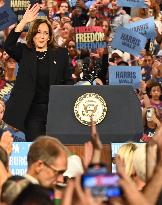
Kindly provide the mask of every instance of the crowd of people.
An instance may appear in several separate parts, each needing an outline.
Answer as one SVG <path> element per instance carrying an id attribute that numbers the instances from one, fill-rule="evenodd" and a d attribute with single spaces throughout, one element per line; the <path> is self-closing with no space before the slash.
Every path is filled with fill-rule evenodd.
<path id="1" fill-rule="evenodd" d="M 9 131 L 3 132 L 0 141 L 0 184 L 1 200 L 0 204 L 7 205 L 17 205 L 34 204 L 39 205 L 52 204 L 73 205 L 71 204 L 90 205 L 100 205 L 104 204 L 121 205 L 136 205 L 140 204 L 145 205 L 156 205 L 161 204 L 162 183 L 161 179 L 162 169 L 162 153 L 161 141 L 162 129 L 161 127 L 151 140 L 147 143 L 137 144 L 130 142 L 122 145 L 119 149 L 115 157 L 114 163 L 116 164 L 117 172 L 112 174 L 107 168 L 107 165 L 102 162 L 101 154 L 103 147 L 100 137 L 96 129 L 96 125 L 92 121 L 91 132 L 91 140 L 85 143 L 84 146 L 89 145 L 89 149 L 85 149 L 84 155 L 80 157 L 71 152 L 56 138 L 48 136 L 40 136 L 30 146 L 27 156 L 27 172 L 24 176 L 14 175 L 10 172 L 9 163 L 9 158 L 12 151 L 12 147 L 13 139 Z"/>
<path id="2" fill-rule="evenodd" d="M 109 66 L 141 66 L 141 71 L 142 79 L 141 86 L 135 90 L 139 99 L 141 104 L 144 129 L 144 134 L 139 141 L 148 142 L 153 135 L 160 126 L 162 112 L 161 91 L 162 47 L 161 49 L 162 29 L 161 2 L 150 0 L 145 1 L 146 8 L 137 8 L 119 7 L 116 1 L 100 0 L 92 1 L 86 1 L 78 0 L 77 2 L 55 1 L 44 1 L 40 4 L 37 3 L 27 8 L 25 13 L 17 25 L 12 25 L 0 32 L 1 36 L 0 61 L 0 72 L 1 76 L 0 83 L 0 96 L 6 107 L 4 115 L 4 120 L 6 124 L 2 123 L 1 128 L 8 124 L 14 136 L 14 141 L 32 141 L 39 135 L 45 134 L 46 130 L 45 126 L 46 122 L 49 92 L 50 85 L 68 84 L 91 85 L 109 85 Z M 140 51 L 140 56 L 135 56 L 129 53 L 113 48 L 111 44 L 117 28 L 149 17 L 154 17 L 156 37 L 148 40 L 144 49 Z M 98 26 L 102 27 L 106 44 L 106 48 L 88 49 L 76 49 L 75 28 L 79 26 Z M 147 109 L 154 106 L 153 114 L 150 120 L 147 119 Z M 33 54 L 28 53 L 28 49 L 33 50 Z M 59 72 L 55 71 L 59 68 Z M 29 26 L 34 21 L 33 25 Z M 49 69 L 42 69 L 45 67 Z"/>
<path id="3" fill-rule="evenodd" d="M 28 6 L 22 17 L 17 24 L 11 25 L 0 32 L 0 197 L 0 204 L 12 205 L 39 204 L 86 205 L 99 205 L 103 204 L 122 205 L 156 205 L 161 204 L 162 188 L 161 176 L 162 172 L 162 125 L 162 23 L 162 3 L 158 0 L 144 0 L 146 8 L 131 8 L 118 6 L 117 0 L 79 0 L 75 1 L 45 0 Z M 139 140 L 142 144 L 138 145 L 133 142 L 126 143 L 120 147 L 114 160 L 117 170 L 116 176 L 107 170 L 107 165 L 102 163 L 101 154 L 103 147 L 92 118 L 91 141 L 85 144 L 85 149 L 84 156 L 78 156 L 71 152 L 57 138 L 46 136 L 46 129 L 49 95 L 50 85 L 91 85 L 98 86 L 109 85 L 109 66 L 140 66 L 142 78 L 139 88 L 134 90 L 140 102 L 143 122 L 143 134 Z M 150 17 L 154 17 L 156 37 L 148 39 L 144 49 L 142 49 L 139 56 L 135 56 L 130 53 L 119 50 L 112 47 L 112 41 L 119 26 L 124 26 L 132 22 L 136 22 Z M 106 47 L 94 49 L 78 49 L 75 37 L 75 28 L 82 26 L 88 27 L 97 26 L 102 28 Z M 27 157 L 27 173 L 23 176 L 12 176 L 9 165 L 9 158 L 12 152 L 13 141 L 32 141 Z M 105 176 L 113 179 L 117 176 L 117 181 L 108 185 L 102 180 Z M 93 176 L 88 187 L 84 187 L 83 176 Z M 5 2 L 0 0 L 0 7 L 4 6 Z"/>

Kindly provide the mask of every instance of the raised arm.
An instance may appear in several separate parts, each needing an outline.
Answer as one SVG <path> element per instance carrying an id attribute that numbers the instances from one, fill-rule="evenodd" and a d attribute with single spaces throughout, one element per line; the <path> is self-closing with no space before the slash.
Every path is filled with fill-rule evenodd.
<path id="1" fill-rule="evenodd" d="M 157 151 L 158 155 L 157 157 L 158 161 L 154 171 L 153 175 L 150 179 L 145 187 L 143 192 L 145 196 L 151 204 L 156 204 L 157 201 L 160 193 L 162 189 L 162 180 L 160 180 L 162 175 L 162 126 L 155 134 L 153 138 L 152 139 L 157 145 Z"/>
<path id="2" fill-rule="evenodd" d="M 21 58 L 22 54 L 22 49 L 24 45 L 25 44 L 19 43 L 17 43 L 18 39 L 19 38 L 21 33 L 26 25 L 31 22 L 35 20 L 38 14 L 38 12 L 40 8 L 39 4 L 34 4 L 30 9 L 30 5 L 27 9 L 22 19 L 15 28 L 11 31 L 6 40 L 4 44 L 4 48 L 7 53 L 18 62 Z"/>
<path id="3" fill-rule="evenodd" d="M 93 119 L 92 117 L 91 130 L 91 140 L 93 147 L 93 152 L 92 163 L 100 163 L 101 161 L 101 155 L 103 147 L 102 143 L 100 139 L 99 133 L 97 131 L 96 124 L 93 120 Z"/>
<path id="4" fill-rule="evenodd" d="M 27 23 L 31 23 L 32 22 L 37 18 L 39 10 L 40 10 L 40 7 L 38 3 L 34 4 L 30 9 L 30 4 L 28 7 L 22 19 L 16 27 L 15 30 L 15 32 L 21 32 L 23 30 Z"/>

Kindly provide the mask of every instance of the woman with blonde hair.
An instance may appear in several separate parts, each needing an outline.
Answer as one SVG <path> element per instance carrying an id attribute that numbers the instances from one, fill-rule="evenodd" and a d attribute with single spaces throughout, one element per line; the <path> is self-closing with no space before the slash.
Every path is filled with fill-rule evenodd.
<path id="1" fill-rule="evenodd" d="M 117 155 L 119 155 L 124 162 L 125 164 L 125 170 L 126 174 L 130 177 L 132 176 L 134 171 L 133 164 L 133 157 L 134 153 L 137 148 L 137 147 L 134 143 L 130 142 L 129 143 L 122 145 L 119 149 L 117 153 Z"/>

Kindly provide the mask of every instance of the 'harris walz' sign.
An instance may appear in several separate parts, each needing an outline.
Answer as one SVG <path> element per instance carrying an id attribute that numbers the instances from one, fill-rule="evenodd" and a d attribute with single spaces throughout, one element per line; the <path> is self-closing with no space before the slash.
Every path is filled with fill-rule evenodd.
<path id="1" fill-rule="evenodd" d="M 142 80 L 141 69 L 141 67 L 137 66 L 110 66 L 109 69 L 109 84 L 112 85 L 131 85 L 135 88 L 139 88 L 141 80 Z"/>
<path id="2" fill-rule="evenodd" d="M 147 8 L 148 7 L 144 0 L 117 0 L 117 5 L 123 7 L 123 6 L 135 8 Z"/>
<path id="3" fill-rule="evenodd" d="M 102 27 L 98 26 L 93 26 L 85 27 L 87 26 L 83 26 L 81 27 L 75 27 L 76 45 L 77 49 L 93 49 L 102 48 L 106 47 L 106 42 L 104 42 L 104 35 Z"/>
<path id="4" fill-rule="evenodd" d="M 22 10 L 25 11 L 29 5 L 30 4 L 30 0 L 10 0 L 10 3 L 11 9 L 12 7 L 14 11 L 18 11 Z"/>
<path id="5" fill-rule="evenodd" d="M 118 27 L 117 32 L 116 30 L 115 37 L 113 39 L 112 43 L 112 47 L 129 53 L 133 55 L 138 56 L 140 55 L 140 51 L 143 49 L 144 49 L 146 42 L 147 38 L 142 35 L 138 33 L 123 27 Z"/>
<path id="6" fill-rule="evenodd" d="M 154 17 L 150 17 L 150 18 L 143 19 L 135 22 L 130 23 L 124 26 L 126 28 L 131 29 L 131 30 L 139 33 L 146 37 L 147 39 L 151 39 L 156 37 L 157 34 L 155 30 L 155 26 Z"/>
<path id="7" fill-rule="evenodd" d="M 41 3 L 41 0 L 10 0 L 10 6 L 13 10 L 17 16 L 19 22 L 21 20 L 26 10 L 30 3 L 32 5 L 35 3 Z"/>
<path id="8" fill-rule="evenodd" d="M 10 6 L 6 4 L 2 7 L 0 7 L 0 30 L 3 30 L 13 24 L 17 22 L 17 18 L 10 7 L 8 7 Z"/>

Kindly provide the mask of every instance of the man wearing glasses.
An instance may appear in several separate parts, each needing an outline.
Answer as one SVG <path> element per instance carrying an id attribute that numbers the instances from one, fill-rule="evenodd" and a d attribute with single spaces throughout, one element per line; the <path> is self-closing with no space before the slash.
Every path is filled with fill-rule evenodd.
<path id="1" fill-rule="evenodd" d="M 67 168 L 67 158 L 68 152 L 64 146 L 60 141 L 55 138 L 47 136 L 42 136 L 35 140 L 32 145 L 31 145 L 27 156 L 28 168 L 27 173 L 25 176 L 28 180 L 32 182 L 32 183 L 39 184 L 47 188 L 53 188 L 56 184 L 64 182 L 63 175 Z"/>

